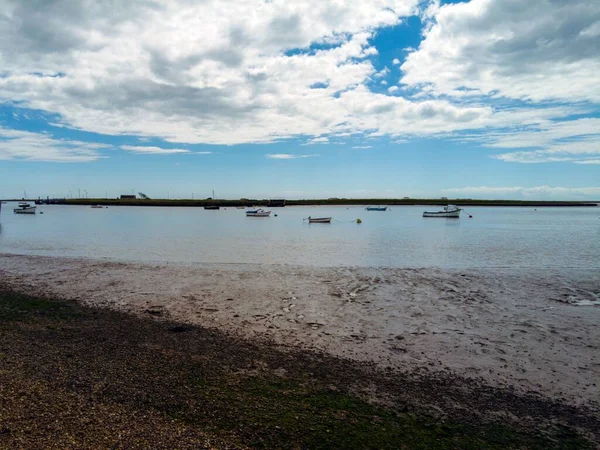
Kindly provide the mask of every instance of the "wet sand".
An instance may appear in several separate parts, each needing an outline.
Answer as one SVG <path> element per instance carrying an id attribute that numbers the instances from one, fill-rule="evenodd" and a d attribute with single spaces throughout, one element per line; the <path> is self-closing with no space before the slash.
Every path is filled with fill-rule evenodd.
<path id="1" fill-rule="evenodd" d="M 431 269 L 343 268 L 315 268 L 274 265 L 191 265 L 166 264 L 147 265 L 109 261 L 0 254 L 0 276 L 4 285 L 18 291 L 77 300 L 86 305 L 109 308 L 148 317 L 181 321 L 248 337 L 268 340 L 284 346 L 319 349 L 334 355 L 407 371 L 439 372 L 474 378 L 496 387 L 510 387 L 519 392 L 533 392 L 569 404 L 600 410 L 600 278 L 594 271 L 524 272 L 507 269 L 458 271 Z"/>

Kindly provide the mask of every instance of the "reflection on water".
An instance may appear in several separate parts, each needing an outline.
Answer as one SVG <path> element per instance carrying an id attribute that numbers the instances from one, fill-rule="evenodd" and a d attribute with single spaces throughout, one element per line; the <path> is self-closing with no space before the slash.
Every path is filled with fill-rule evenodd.
<path id="1" fill-rule="evenodd" d="M 291 264 L 327 266 L 450 267 L 458 268 L 497 267 L 547 267 L 600 268 L 600 231 L 597 208 L 511 208 L 469 207 L 472 219 L 465 215 L 459 219 L 421 218 L 424 207 L 395 207 L 385 212 L 366 212 L 363 207 L 287 207 L 274 210 L 279 217 L 263 218 L 247 218 L 242 210 L 231 208 L 213 211 L 196 208 L 115 207 L 96 209 L 80 206 L 43 206 L 44 215 L 31 216 L 6 214 L 7 204 L 2 213 L 0 232 L 0 252 L 149 261 Z M 302 220 L 309 216 L 333 216 L 332 225 L 310 224 Z M 362 218 L 363 224 L 352 223 L 357 218 Z"/>

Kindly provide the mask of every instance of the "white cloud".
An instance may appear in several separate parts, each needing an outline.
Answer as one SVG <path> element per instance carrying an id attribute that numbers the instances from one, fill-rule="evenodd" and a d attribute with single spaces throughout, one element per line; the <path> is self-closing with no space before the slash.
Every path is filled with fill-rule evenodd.
<path id="1" fill-rule="evenodd" d="M 488 147 L 509 149 L 522 148 L 529 148 L 529 150 L 497 154 L 494 158 L 508 162 L 529 163 L 560 162 L 572 162 L 585 164 L 587 160 L 597 158 L 600 154 L 600 118 L 583 118 L 569 121 L 546 121 L 530 129 L 515 133 L 503 133 L 497 134 L 491 133 L 481 138 Z"/>
<path id="2" fill-rule="evenodd" d="M 388 85 L 388 82 L 385 80 L 381 80 L 380 84 L 385 85 L 383 86 Z"/>
<path id="3" fill-rule="evenodd" d="M 544 185 L 545 186 L 527 187 L 492 187 L 484 186 L 444 189 L 443 192 L 450 195 L 462 197 L 469 196 L 477 198 L 503 198 L 507 199 L 512 198 L 543 199 L 565 199 L 600 198 L 600 187 L 586 187 L 578 188 L 552 187 Z"/>
<path id="4" fill-rule="evenodd" d="M 269 159 L 281 159 L 279 160 L 297 159 L 315 157 L 320 156 L 316 154 L 301 155 L 291 154 L 268 154 L 265 156 Z"/>
<path id="5" fill-rule="evenodd" d="M 325 137 L 317 137 L 310 140 L 304 144 L 302 145 L 307 145 L 324 144 L 328 144 L 330 143 L 329 138 Z"/>
<path id="6" fill-rule="evenodd" d="M 376 73 L 375 72 L 374 78 L 382 78 L 388 75 L 390 71 L 388 67 L 386 66 L 385 68 L 380 71 Z"/>
<path id="7" fill-rule="evenodd" d="M 368 149 L 373 147 L 369 145 L 363 145 L 361 146 L 354 146 L 351 148 L 356 149 Z"/>
<path id="8" fill-rule="evenodd" d="M 593 165 L 600 164 L 600 159 L 588 159 L 590 160 L 585 160 L 575 161 L 576 164 L 589 164 Z"/>
<path id="9" fill-rule="evenodd" d="M 534 100 L 557 99 L 600 102 L 600 91 L 597 80 L 600 71 L 599 44 L 596 33 L 600 17 L 600 2 L 589 0 L 557 1 L 553 0 L 523 1 L 472 0 L 468 2 L 440 5 L 434 1 L 424 14 L 430 24 L 418 49 L 408 55 L 401 67 L 404 73 L 402 82 L 414 86 L 426 86 L 432 93 L 458 95 L 464 87 L 486 94 Z"/>
<path id="10" fill-rule="evenodd" d="M 98 150 L 104 148 L 109 148 L 110 146 L 98 143 L 93 143 L 70 140 L 57 139 L 48 134 L 23 131 L 4 128 L 0 127 L 0 160 L 14 160 L 60 162 L 87 162 L 94 161 L 102 157 Z"/>
<path id="11" fill-rule="evenodd" d="M 538 99 L 594 100 L 600 98 L 595 78 L 599 68 L 595 43 L 597 2 L 573 1 L 573 9 L 551 1 L 528 2 L 473 0 L 469 3 L 439 5 L 437 1 L 430 2 L 422 15 L 427 24 L 425 39 L 417 50 L 408 48 L 408 58 L 402 65 L 404 87 L 390 86 L 387 95 L 370 91 L 367 86 L 389 74 L 387 67 L 378 73 L 370 58 L 377 53 L 372 41 L 378 29 L 399 24 L 403 18 L 415 13 L 423 2 L 416 0 L 266 2 L 254 3 L 241 0 L 225 0 L 221 2 L 156 1 L 71 3 L 4 1 L 0 4 L 0 100 L 60 115 L 54 125 L 107 134 L 159 138 L 174 143 L 240 144 L 273 142 L 292 137 L 306 138 L 309 143 L 318 143 L 321 135 L 333 137 L 367 133 L 371 136 L 457 136 L 466 130 L 498 135 L 481 141 L 495 148 L 520 148 L 518 138 L 537 140 L 533 135 L 574 108 L 529 105 L 507 111 L 494 103 L 498 96 Z M 554 138 L 523 151 L 542 150 L 559 142 Z M 311 44 L 331 44 L 319 51 Z M 483 92 L 497 97 L 482 99 L 478 97 Z M 570 139 L 565 125 L 563 139 Z"/>
<path id="12" fill-rule="evenodd" d="M 139 146 L 123 145 L 119 147 L 124 150 L 133 152 L 139 154 L 171 154 L 190 153 L 190 151 L 185 149 L 180 149 L 176 148 L 168 149 L 163 148 L 154 146 Z"/>

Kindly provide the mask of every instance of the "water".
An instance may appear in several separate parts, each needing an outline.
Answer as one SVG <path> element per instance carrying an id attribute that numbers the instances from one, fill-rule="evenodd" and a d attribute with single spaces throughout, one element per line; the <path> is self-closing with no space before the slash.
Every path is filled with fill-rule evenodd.
<path id="1" fill-rule="evenodd" d="M 459 219 L 421 218 L 422 210 L 436 210 L 436 207 L 397 206 L 386 212 L 366 212 L 363 207 L 289 207 L 272 209 L 279 217 L 261 218 L 246 218 L 243 210 L 232 208 L 210 211 L 201 208 L 117 207 L 94 209 L 88 207 L 55 205 L 37 207 L 45 213 L 32 216 L 12 214 L 13 204 L 4 204 L 0 216 L 0 252 L 38 255 L 101 258 L 127 261 L 201 263 L 253 263 L 334 266 L 477 268 L 482 267 L 600 269 L 600 208 L 550 208 L 468 207 L 472 220 L 465 214 Z M 310 216 L 333 216 L 333 224 L 308 224 L 301 219 Z M 362 218 L 363 224 L 351 223 L 356 218 Z"/>

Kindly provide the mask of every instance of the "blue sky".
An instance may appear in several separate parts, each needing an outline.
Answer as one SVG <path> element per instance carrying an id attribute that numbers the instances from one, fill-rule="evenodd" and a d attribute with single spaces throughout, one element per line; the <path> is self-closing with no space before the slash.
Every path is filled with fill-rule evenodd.
<path id="1" fill-rule="evenodd" d="M 154 198 L 205 198 L 214 190 L 219 198 L 405 197 L 448 197 L 540 199 L 600 199 L 600 88 L 596 79 L 600 68 L 600 4 L 588 0 L 529 5 L 510 1 L 475 0 L 458 3 L 410 0 L 389 2 L 356 1 L 349 5 L 324 2 L 225 2 L 197 5 L 182 2 L 160 7 L 140 1 L 112 9 L 99 2 L 92 8 L 68 8 L 58 1 L 31 10 L 27 2 L 0 1 L 0 79 L 0 197 L 74 196 L 102 197 L 142 191 Z"/>

